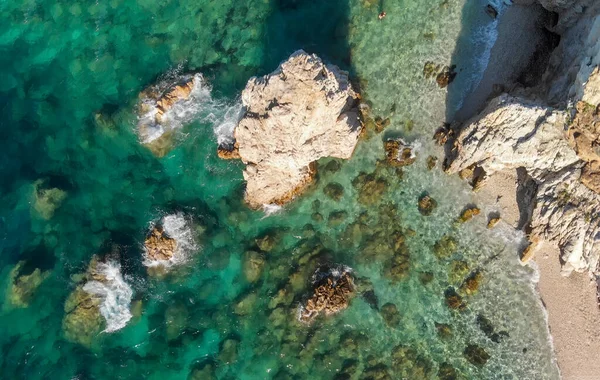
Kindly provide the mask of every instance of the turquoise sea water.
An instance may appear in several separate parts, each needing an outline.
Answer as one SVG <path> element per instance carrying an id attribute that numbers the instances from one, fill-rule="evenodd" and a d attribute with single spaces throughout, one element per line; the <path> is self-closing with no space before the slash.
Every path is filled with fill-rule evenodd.
<path id="1" fill-rule="evenodd" d="M 416 379 L 557 379 L 543 312 L 531 284 L 534 271 L 517 263 L 518 236 L 504 225 L 490 231 L 484 229 L 489 208 L 467 225 L 453 223 L 463 208 L 476 200 L 464 183 L 443 174 L 438 166 L 429 172 L 425 160 L 430 153 L 441 154 L 431 145 L 430 134 L 446 120 L 446 92 L 421 74 L 426 61 L 449 65 L 456 49 L 485 51 L 479 34 L 471 45 L 468 39 L 491 21 L 479 16 L 485 3 L 477 0 L 332 1 L 284 0 L 76 1 L 65 3 L 20 0 L 0 2 L 1 129 L 0 279 L 3 290 L 0 294 L 0 377 L 8 379 L 138 379 L 235 379 L 399 378 Z M 242 163 L 217 159 L 215 125 L 206 117 L 179 130 L 174 148 L 160 159 L 139 143 L 135 130 L 137 93 L 170 71 L 201 71 L 212 87 L 214 113 L 224 113 L 237 99 L 249 76 L 267 74 L 299 47 L 351 71 L 374 115 L 391 119 L 391 126 L 379 135 L 370 130 L 349 162 L 322 160 L 316 185 L 274 216 L 247 209 L 243 203 Z M 67 340 L 63 330 L 64 304 L 93 255 L 118 252 L 124 280 L 133 288 L 132 318 L 123 330 L 95 335 L 88 346 Z M 357 294 L 346 311 L 308 326 L 296 322 L 297 305 L 310 290 L 310 278 L 320 264 L 342 264 L 351 267 L 365 297 Z M 150 223 L 172 213 L 184 213 L 199 232 L 197 247 L 184 264 L 163 276 L 150 275 L 142 260 L 142 245 Z M 417 163 L 401 171 L 377 163 L 384 157 L 382 138 L 400 134 L 421 146 Z M 263 256 L 265 266 L 258 281 L 249 283 L 242 274 L 247 251 L 260 251 L 256 240 L 269 235 L 275 244 Z M 477 271 L 482 275 L 478 292 L 463 298 L 467 305 L 463 311 L 450 310 L 443 296 Z M 10 301 L 14 275 L 31 275 L 41 283 L 23 306 Z M 455 85 L 468 88 L 481 68 L 481 62 L 463 54 Z M 455 237 L 458 247 L 451 256 L 436 258 L 434 245 L 445 236 Z M 417 199 L 426 191 L 439 203 L 431 216 L 422 216 L 417 209 Z M 466 359 L 465 350 L 478 346 L 490 356 L 485 365 L 474 365 Z M 398 311 L 396 323 L 384 322 L 385 304 L 394 304 Z M 344 189 L 338 200 L 327 196 L 326 187 L 334 182 Z M 382 9 L 388 13 L 383 21 L 376 19 Z M 403 268 L 390 278 L 390 267 Z"/>

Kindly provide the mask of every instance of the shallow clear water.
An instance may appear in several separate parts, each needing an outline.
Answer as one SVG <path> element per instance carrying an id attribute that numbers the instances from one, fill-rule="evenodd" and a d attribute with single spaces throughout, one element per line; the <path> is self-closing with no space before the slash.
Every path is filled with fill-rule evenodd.
<path id="1" fill-rule="evenodd" d="M 455 379 L 557 379 L 542 309 L 532 287 L 533 270 L 519 265 L 515 255 L 520 237 L 503 226 L 491 231 L 485 229 L 487 211 L 464 226 L 453 223 L 463 207 L 476 200 L 461 181 L 425 167 L 428 153 L 441 154 L 431 145 L 430 133 L 445 121 L 447 92 L 422 75 L 425 61 L 450 64 L 457 43 L 490 21 L 474 15 L 484 6 L 482 1 L 386 1 L 362 0 L 321 2 L 292 0 L 150 1 L 113 0 L 104 2 L 5 1 L 0 3 L 0 99 L 3 111 L 0 132 L 2 147 L 0 222 L 0 279 L 2 283 L 0 322 L 1 372 L 4 378 L 222 378 L 381 378 L 443 378 L 444 369 L 455 368 Z M 322 160 L 317 183 L 305 195 L 271 217 L 248 209 L 242 204 L 242 164 L 217 158 L 215 132 L 250 76 L 266 74 L 299 47 L 351 71 L 376 116 L 391 117 L 391 126 L 379 136 L 372 131 L 360 142 L 353 158 L 339 166 Z M 134 107 L 139 92 L 166 72 L 200 70 L 211 85 L 215 119 L 203 117 L 178 131 L 176 147 L 159 159 L 137 141 Z M 65 302 L 94 253 L 101 255 L 118 251 L 124 279 L 133 289 L 132 317 L 121 331 L 97 334 L 88 347 L 66 340 L 63 325 Z M 296 322 L 296 310 L 319 263 L 350 265 L 363 290 L 372 290 L 377 299 L 357 295 L 345 312 L 307 326 Z M 197 247 L 183 264 L 162 276 L 144 268 L 142 243 L 150 224 L 173 212 L 188 215 L 198 234 Z M 383 159 L 382 137 L 400 134 L 420 142 L 419 160 L 401 172 L 376 162 Z M 41 284 L 24 309 L 10 301 L 11 270 L 21 263 L 19 274 L 37 273 Z M 273 235 L 276 245 L 264 255 L 266 265 L 258 281 L 250 284 L 243 276 L 245 252 L 257 249 L 256 238 Z M 468 306 L 462 312 L 449 309 L 443 297 L 449 286 L 458 288 L 468 274 L 477 269 L 483 275 L 478 293 L 464 298 Z M 401 235 L 406 239 L 403 259 L 409 263 L 405 275 L 393 282 L 386 274 L 395 253 L 388 240 Z M 466 88 L 482 65 L 465 50 L 454 86 Z M 433 245 L 445 235 L 455 236 L 459 247 L 452 257 L 437 259 Z M 484 348 L 491 358 L 482 367 L 468 363 L 463 352 L 471 343 Z M 422 192 L 428 192 L 439 204 L 431 216 L 422 216 L 415 205 Z M 362 171 L 380 179 L 379 193 L 363 192 L 355 180 Z M 396 304 L 400 322 L 393 328 L 384 323 L 381 311 L 386 303 Z M 496 331 L 509 333 L 496 343 L 480 328 L 485 317 Z M 339 200 L 330 199 L 323 191 L 333 181 L 345 189 Z M 439 335 L 436 324 L 448 324 L 451 335 Z M 382 5 L 388 15 L 383 21 L 376 19 Z"/>

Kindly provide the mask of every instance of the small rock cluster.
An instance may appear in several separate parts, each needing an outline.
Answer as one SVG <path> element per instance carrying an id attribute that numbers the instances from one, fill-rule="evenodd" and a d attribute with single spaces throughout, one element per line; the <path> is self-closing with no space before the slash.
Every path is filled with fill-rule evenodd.
<path id="1" fill-rule="evenodd" d="M 386 160 L 390 165 L 397 166 L 401 167 L 410 165 L 414 163 L 416 159 L 416 156 L 413 151 L 413 147 L 405 142 L 403 139 L 398 138 L 396 139 L 389 139 L 385 141 L 384 145 L 386 156 Z"/>
<path id="2" fill-rule="evenodd" d="M 312 297 L 307 300 L 300 313 L 300 320 L 304 322 L 310 322 L 318 315 L 323 312 L 327 316 L 334 314 L 348 307 L 350 298 L 354 291 L 354 287 L 353 280 L 349 272 L 345 272 L 338 278 L 333 276 L 329 276 L 319 285 L 315 287 Z"/>
<path id="3" fill-rule="evenodd" d="M 177 244 L 176 240 L 168 236 L 161 227 L 155 226 L 150 232 L 148 236 L 144 241 L 144 245 L 148 259 L 155 261 L 166 261 L 172 258 L 177 248 Z"/>
<path id="4" fill-rule="evenodd" d="M 160 157 L 164 156 L 170 149 L 173 142 L 173 129 L 177 126 L 172 124 L 167 119 L 166 115 L 176 104 L 187 100 L 191 97 L 194 87 L 199 84 L 204 78 L 199 74 L 194 75 L 186 74 L 173 78 L 166 78 L 150 86 L 142 91 L 139 95 L 139 100 L 137 108 L 139 121 L 137 127 L 141 142 L 145 144 L 154 154 Z"/>
<path id="5" fill-rule="evenodd" d="M 457 74 L 455 71 L 457 65 L 448 66 L 444 66 L 435 63 L 431 61 L 425 63 L 423 70 L 423 75 L 426 79 L 435 78 L 436 82 L 440 88 L 444 88 L 448 86 L 455 78 Z"/>

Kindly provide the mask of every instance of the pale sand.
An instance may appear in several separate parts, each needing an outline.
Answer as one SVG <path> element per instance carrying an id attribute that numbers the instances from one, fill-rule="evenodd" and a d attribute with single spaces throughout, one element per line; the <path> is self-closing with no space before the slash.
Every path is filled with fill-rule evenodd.
<path id="1" fill-rule="evenodd" d="M 574 273 L 569 277 L 564 277 L 560 274 L 559 251 L 555 244 L 543 243 L 539 248 L 535 258 L 540 274 L 540 280 L 537 287 L 548 314 L 548 321 L 561 374 L 564 380 L 600 380 L 600 312 L 596 299 L 596 285 L 587 274 Z M 498 211 L 504 222 L 515 228 L 520 218 L 516 200 L 516 172 L 506 172 L 492 175 L 478 195 L 485 206 L 485 211 Z"/>
<path id="2" fill-rule="evenodd" d="M 548 320 L 558 362 L 563 379 L 568 380 L 595 380 L 600 379 L 600 313 L 596 299 L 596 287 L 587 274 L 572 273 L 570 277 L 564 277 L 560 274 L 559 249 L 551 244 L 543 244 L 538 251 L 535 259 L 540 271 L 539 292 L 548 312 Z"/>

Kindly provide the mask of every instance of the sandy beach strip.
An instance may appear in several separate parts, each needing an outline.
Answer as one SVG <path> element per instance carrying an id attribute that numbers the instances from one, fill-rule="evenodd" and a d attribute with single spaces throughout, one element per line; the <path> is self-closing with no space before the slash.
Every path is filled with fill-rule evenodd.
<path id="1" fill-rule="evenodd" d="M 567 277 L 562 276 L 559 259 L 560 255 L 558 247 L 551 243 L 544 242 L 539 247 L 534 259 L 539 269 L 540 277 L 537 288 L 548 315 L 549 327 L 559 368 L 563 379 L 568 380 L 600 380 L 600 361 L 598 357 L 600 350 L 600 311 L 596 298 L 596 284 L 587 273 L 574 273 Z M 498 211 L 503 221 L 513 227 L 517 226 L 519 219 L 519 212 L 516 200 L 517 177 L 516 171 L 495 173 L 488 180 L 478 195 L 486 208 Z"/>

